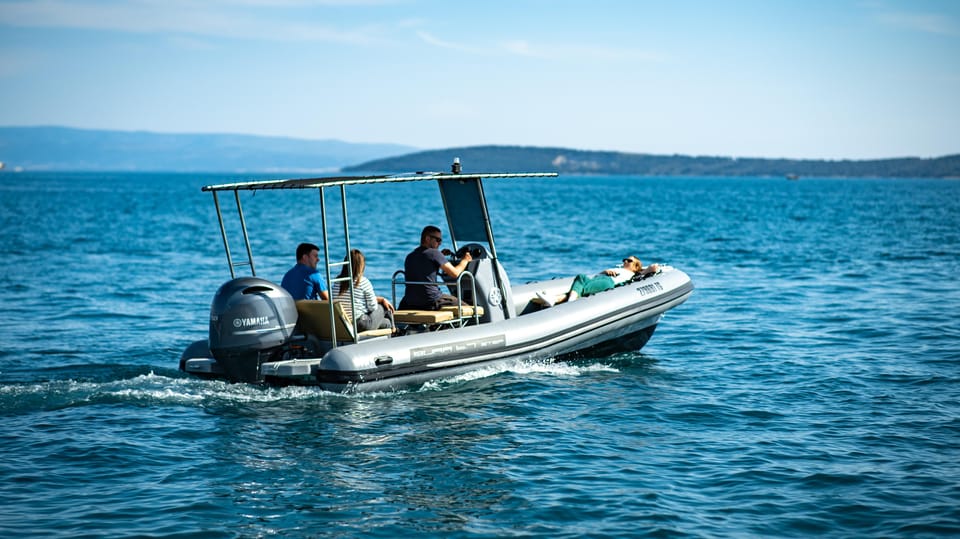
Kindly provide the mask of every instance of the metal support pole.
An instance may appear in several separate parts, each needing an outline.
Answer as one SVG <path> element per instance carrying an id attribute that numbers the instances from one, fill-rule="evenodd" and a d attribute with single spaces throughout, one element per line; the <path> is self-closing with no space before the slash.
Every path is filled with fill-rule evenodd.
<path id="1" fill-rule="evenodd" d="M 256 276 L 251 247 L 249 241 L 248 233 L 246 228 L 244 215 L 242 209 L 238 190 L 234 190 L 236 203 L 238 211 L 242 232 L 248 257 L 248 261 L 252 276 Z M 232 271 L 232 265 L 231 267 L 231 273 Z"/>
<path id="2" fill-rule="evenodd" d="M 352 314 L 351 319 L 353 327 L 353 332 L 359 343 L 359 333 L 357 325 L 357 314 L 355 311 L 355 284 L 352 263 L 351 249 L 349 232 L 345 185 L 340 185 L 341 202 L 343 223 L 343 230 L 345 242 L 346 252 L 345 258 L 348 269 L 350 297 L 351 301 L 351 307 L 350 311 Z"/>
<path id="3" fill-rule="evenodd" d="M 215 204 L 216 211 L 226 255 L 231 276 L 231 279 L 235 278 L 234 266 L 233 264 L 224 223 L 219 203 L 217 191 L 212 191 Z"/>

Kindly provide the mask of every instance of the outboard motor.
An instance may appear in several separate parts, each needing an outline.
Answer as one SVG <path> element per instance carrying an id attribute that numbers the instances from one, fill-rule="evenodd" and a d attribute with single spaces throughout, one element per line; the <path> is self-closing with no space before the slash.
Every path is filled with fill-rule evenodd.
<path id="1" fill-rule="evenodd" d="M 251 277 L 244 277 L 225 282 L 216 293 L 211 306 L 209 336 L 209 347 L 213 356 L 232 382 L 261 382 L 260 365 L 281 352 L 283 345 L 288 342 L 295 328 L 298 316 L 295 301 L 289 293 L 278 285 L 262 279 Z"/>

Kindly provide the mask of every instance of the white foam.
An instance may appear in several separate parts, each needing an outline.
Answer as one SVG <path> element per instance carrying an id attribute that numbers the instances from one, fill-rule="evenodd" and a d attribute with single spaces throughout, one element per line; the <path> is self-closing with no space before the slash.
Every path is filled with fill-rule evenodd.
<path id="1" fill-rule="evenodd" d="M 495 376 L 505 373 L 512 373 L 522 375 L 535 374 L 562 377 L 573 377 L 595 372 L 620 372 L 611 366 L 594 363 L 581 365 L 568 362 L 558 362 L 550 360 L 533 361 L 529 360 L 518 360 L 509 362 L 500 363 L 451 377 L 434 380 L 427 382 L 422 386 L 421 391 L 431 391 L 441 389 L 450 385 L 463 383 Z"/>
<path id="2" fill-rule="evenodd" d="M 69 380 L 56 380 L 39 383 L 4 385 L 0 386 L 0 396 L 15 401 L 31 397 L 41 397 L 48 406 L 59 407 L 96 403 L 106 400 L 153 404 L 195 405 L 215 402 L 241 404 L 308 401 L 329 399 L 374 400 L 401 395 L 409 391 L 405 389 L 375 392 L 335 393 L 313 386 L 265 387 L 246 384 L 231 384 L 224 381 L 158 374 L 151 372 L 129 378 L 99 382 Z M 479 368 L 459 375 L 428 381 L 415 391 L 438 391 L 453 386 L 510 373 L 525 376 L 575 377 L 594 372 L 618 372 L 616 368 L 598 363 L 581 364 L 568 362 L 516 360 Z"/>

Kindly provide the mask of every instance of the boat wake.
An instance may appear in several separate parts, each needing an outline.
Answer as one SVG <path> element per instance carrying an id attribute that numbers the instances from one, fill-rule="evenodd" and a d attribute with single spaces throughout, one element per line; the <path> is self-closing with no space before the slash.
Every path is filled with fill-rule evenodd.
<path id="1" fill-rule="evenodd" d="M 459 385 L 477 380 L 490 378 L 506 374 L 520 375 L 526 377 L 530 375 L 542 375 L 552 377 L 575 377 L 597 372 L 620 372 L 615 367 L 595 362 L 587 364 L 579 364 L 567 362 L 556 362 L 552 360 L 541 360 L 537 361 L 525 360 L 519 360 L 480 368 L 460 375 L 428 381 L 421 387 L 419 391 L 432 391 L 447 388 L 454 385 Z"/>
<path id="2" fill-rule="evenodd" d="M 205 381 L 177 374 L 171 375 L 151 371 L 133 377 L 102 381 L 93 381 L 69 379 L 4 385 L 0 386 L 0 409 L 11 416 L 43 410 L 49 411 L 76 407 L 119 404 L 148 407 L 159 406 L 172 406 L 203 407 L 215 405 L 271 403 L 281 401 L 316 399 L 318 394 L 335 395 L 315 388 L 266 388 L 243 384 L 231 384 L 219 381 Z"/>
<path id="3" fill-rule="evenodd" d="M 112 366 L 115 373 L 125 377 L 105 380 L 107 373 L 100 373 L 92 379 L 58 379 L 0 385 L 0 409 L 4 415 L 21 415 L 39 411 L 50 411 L 78 407 L 122 404 L 140 407 L 177 406 L 209 408 L 222 406 L 306 402 L 321 400 L 365 400 L 394 397 L 407 393 L 428 392 L 466 385 L 473 381 L 511 375 L 526 379 L 533 377 L 577 377 L 599 372 L 620 373 L 616 366 L 593 361 L 588 363 L 518 360 L 479 369 L 455 376 L 428 381 L 421 386 L 384 392 L 354 393 L 329 392 L 313 386 L 268 387 L 198 379 L 167 369 L 153 369 L 135 375 L 138 369 L 131 366 Z"/>

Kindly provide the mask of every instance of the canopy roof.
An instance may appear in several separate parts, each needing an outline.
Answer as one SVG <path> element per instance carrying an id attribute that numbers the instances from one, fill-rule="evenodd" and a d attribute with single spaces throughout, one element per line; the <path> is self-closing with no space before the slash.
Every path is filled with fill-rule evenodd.
<path id="1" fill-rule="evenodd" d="M 201 191 L 236 191 L 245 190 L 250 191 L 280 189 L 301 189 L 330 187 L 359 184 L 403 182 L 452 179 L 463 180 L 475 180 L 491 178 L 519 178 L 542 177 L 556 177 L 558 173 L 452 173 L 430 172 L 419 172 L 407 174 L 396 175 L 342 176 L 298 179 L 268 180 L 203 186 Z"/>

